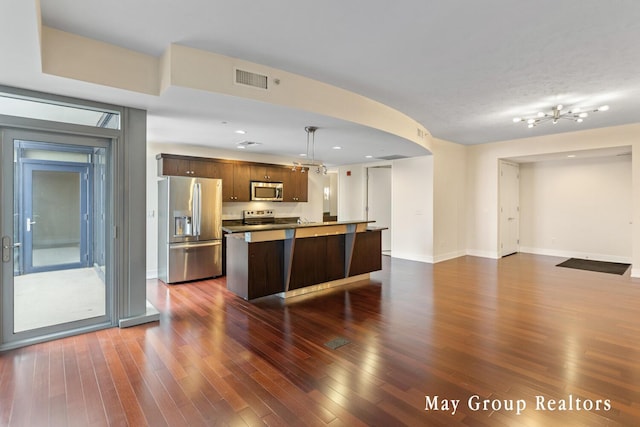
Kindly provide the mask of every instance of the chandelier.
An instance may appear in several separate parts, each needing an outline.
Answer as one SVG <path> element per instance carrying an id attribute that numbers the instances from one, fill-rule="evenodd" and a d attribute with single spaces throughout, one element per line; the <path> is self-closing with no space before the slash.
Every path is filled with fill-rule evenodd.
<path id="1" fill-rule="evenodd" d="M 305 171 L 305 167 L 308 167 L 309 169 L 314 171 L 318 174 L 326 174 L 327 170 L 326 166 L 320 161 L 316 162 L 315 157 L 315 133 L 318 128 L 314 126 L 307 126 L 304 128 L 307 135 L 306 146 L 306 154 L 304 154 L 305 158 L 309 159 L 311 156 L 311 162 L 301 163 L 303 162 L 294 162 L 292 169 L 294 172 L 298 170 L 302 173 L 306 172 Z"/>
<path id="2" fill-rule="evenodd" d="M 551 109 L 551 112 L 538 112 L 536 116 L 523 118 L 519 117 L 514 118 L 512 122 L 516 123 L 523 122 L 527 123 L 528 128 L 532 128 L 538 124 L 550 121 L 555 124 L 562 119 L 570 120 L 579 123 L 583 122 L 584 118 L 588 117 L 589 113 L 592 112 L 607 111 L 610 107 L 606 105 L 593 109 L 583 110 L 577 107 L 567 110 L 563 110 L 563 106 L 559 104 Z"/>

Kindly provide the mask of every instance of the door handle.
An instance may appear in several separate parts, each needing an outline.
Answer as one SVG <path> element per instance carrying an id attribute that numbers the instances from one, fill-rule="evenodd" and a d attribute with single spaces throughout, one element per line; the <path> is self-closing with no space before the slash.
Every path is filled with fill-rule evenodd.
<path id="1" fill-rule="evenodd" d="M 11 254 L 13 246 L 11 242 L 11 237 L 7 236 L 3 236 L 2 239 L 2 261 L 5 262 L 10 262 L 11 260 Z"/>
<path id="2" fill-rule="evenodd" d="M 31 231 L 31 226 L 32 224 L 36 224 L 36 221 L 31 221 L 31 218 L 26 218 L 26 231 L 29 232 Z"/>

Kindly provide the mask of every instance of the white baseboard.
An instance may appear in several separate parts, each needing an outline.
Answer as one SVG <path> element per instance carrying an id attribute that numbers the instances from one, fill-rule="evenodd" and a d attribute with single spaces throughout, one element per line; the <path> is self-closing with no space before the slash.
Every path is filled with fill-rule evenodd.
<path id="1" fill-rule="evenodd" d="M 525 247 L 521 246 L 519 249 L 520 252 L 541 255 L 568 258 L 590 259 L 594 260 L 611 262 L 624 263 L 631 263 L 631 257 L 619 256 L 604 254 L 574 251 L 540 248 Z"/>
<path id="2" fill-rule="evenodd" d="M 147 270 L 146 273 L 146 279 L 154 279 L 158 278 L 158 270 L 156 269 L 152 270 Z"/>
<path id="3" fill-rule="evenodd" d="M 467 255 L 467 251 L 454 251 L 452 252 L 451 252 L 434 256 L 434 262 L 437 263 L 452 259 L 458 258 Z"/>
<path id="4" fill-rule="evenodd" d="M 466 250 L 466 255 L 493 259 L 499 259 L 500 257 L 496 252 L 492 251 L 485 251 L 470 249 Z"/>
<path id="5" fill-rule="evenodd" d="M 422 262 L 434 264 L 434 259 L 432 256 L 418 255 L 410 253 L 404 253 L 396 251 L 392 251 L 390 255 L 394 258 L 404 259 L 406 260 Z"/>

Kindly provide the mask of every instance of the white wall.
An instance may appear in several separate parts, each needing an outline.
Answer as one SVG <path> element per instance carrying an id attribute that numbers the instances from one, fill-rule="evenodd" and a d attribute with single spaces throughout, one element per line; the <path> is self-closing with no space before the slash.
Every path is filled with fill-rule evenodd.
<path id="1" fill-rule="evenodd" d="M 433 239 L 434 261 L 437 262 L 465 255 L 466 251 L 466 177 L 467 173 L 466 158 L 466 147 L 460 144 L 434 139 L 433 144 L 434 151 L 433 160 L 434 164 L 433 181 L 434 202 L 433 206 L 434 216 Z"/>
<path id="2" fill-rule="evenodd" d="M 371 167 L 391 164 L 392 176 L 392 206 L 391 239 L 392 245 L 391 252 L 393 257 L 403 258 L 425 262 L 433 262 L 433 156 L 423 156 L 414 158 L 397 160 L 390 162 L 350 165 L 338 167 L 339 177 L 339 186 L 338 195 L 339 199 L 338 210 L 339 219 L 366 219 L 366 168 Z"/>
<path id="3" fill-rule="evenodd" d="M 631 204 L 632 186 L 631 156 L 598 158 L 573 158 L 560 160 L 520 164 L 520 251 L 524 252 L 560 256 L 586 258 L 618 262 L 630 262 L 632 252 L 631 229 L 632 208 Z"/>
<path id="4" fill-rule="evenodd" d="M 338 167 L 338 218 L 340 221 L 351 220 L 361 220 L 366 219 L 366 194 L 367 190 L 366 181 L 366 167 L 363 164 L 349 165 Z"/>
<path id="5" fill-rule="evenodd" d="M 434 198 L 433 177 L 434 156 L 424 156 L 413 158 L 394 161 L 392 167 L 392 223 L 391 228 L 392 256 L 407 259 L 425 262 L 433 262 L 433 228 L 434 224 L 433 205 Z"/>
<path id="6" fill-rule="evenodd" d="M 147 278 L 157 277 L 157 178 L 157 165 L 156 154 L 164 153 L 260 162 L 276 164 L 287 164 L 287 161 L 275 156 L 269 156 L 250 153 L 179 144 L 167 144 L 147 143 Z M 315 222 L 322 222 L 323 198 L 323 175 L 309 173 L 309 190 L 307 203 L 244 202 L 229 202 L 223 203 L 223 219 L 241 219 L 243 210 L 252 209 L 272 209 L 277 217 L 300 217 Z"/>
<path id="7" fill-rule="evenodd" d="M 630 147 L 632 152 L 632 190 L 631 194 L 632 214 L 632 276 L 640 278 L 640 124 L 628 125 L 572 132 L 471 146 L 467 150 L 467 253 L 473 255 L 498 258 L 498 160 L 522 156 L 550 153 L 562 153 L 583 150 L 611 147 Z M 437 150 L 433 155 L 437 156 Z"/>

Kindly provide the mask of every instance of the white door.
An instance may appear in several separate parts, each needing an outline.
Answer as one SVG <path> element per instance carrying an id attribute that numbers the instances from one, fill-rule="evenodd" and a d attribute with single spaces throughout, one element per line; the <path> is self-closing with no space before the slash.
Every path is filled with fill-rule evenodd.
<path id="1" fill-rule="evenodd" d="M 506 256 L 519 252 L 519 165 L 504 161 L 500 161 L 500 174 L 499 178 L 500 222 L 499 236 L 500 242 L 500 256 Z"/>
<path id="2" fill-rule="evenodd" d="M 391 166 L 385 167 L 372 167 L 368 168 L 367 183 L 367 220 L 375 220 L 374 226 L 381 227 L 387 227 L 388 229 L 382 231 L 382 252 L 389 254 L 391 250 L 391 236 L 390 232 L 391 220 Z"/>

